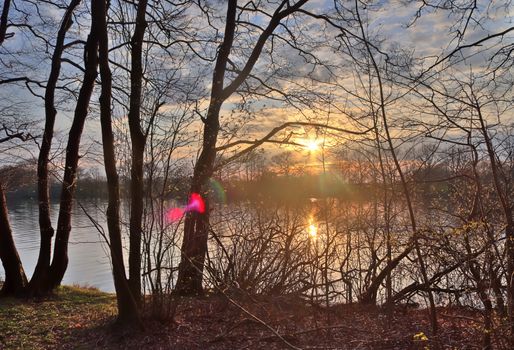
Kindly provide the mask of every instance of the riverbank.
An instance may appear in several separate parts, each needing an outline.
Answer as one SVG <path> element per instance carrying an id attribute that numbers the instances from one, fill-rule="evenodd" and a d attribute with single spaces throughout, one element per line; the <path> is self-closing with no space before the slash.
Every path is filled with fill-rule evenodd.
<path id="1" fill-rule="evenodd" d="M 244 310 L 225 297 L 217 296 L 180 300 L 173 321 L 145 321 L 145 330 L 140 331 L 117 329 L 113 325 L 116 313 L 116 296 L 93 289 L 73 287 L 62 287 L 55 296 L 44 300 L 28 301 L 9 298 L 0 300 L 0 349 L 94 349 L 286 349 L 295 346 L 301 348 L 332 349 L 465 349 L 480 348 L 483 330 L 480 325 L 480 316 L 477 312 L 461 308 L 439 308 L 440 333 L 436 336 L 431 336 L 426 310 L 398 306 L 388 314 L 383 309 L 353 305 L 341 305 L 332 307 L 329 312 L 321 308 L 313 308 L 299 301 L 282 298 L 257 299 L 237 302 Z"/>

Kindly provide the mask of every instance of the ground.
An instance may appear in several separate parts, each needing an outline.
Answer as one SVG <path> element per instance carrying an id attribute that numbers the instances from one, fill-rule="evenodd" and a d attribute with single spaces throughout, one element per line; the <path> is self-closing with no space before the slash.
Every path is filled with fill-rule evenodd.
<path id="1" fill-rule="evenodd" d="M 481 348 L 482 331 L 480 327 L 480 315 L 474 311 L 461 308 L 440 308 L 438 312 L 441 330 L 437 336 L 431 336 L 426 310 L 400 306 L 389 312 L 377 307 L 367 307 L 355 305 L 338 305 L 331 307 L 329 312 L 322 308 L 309 306 L 303 302 L 289 298 L 248 298 L 229 301 L 226 296 L 212 296 L 180 300 L 174 310 L 173 320 L 159 321 L 144 320 L 144 330 L 125 329 L 115 326 L 116 304 L 114 295 L 87 288 L 61 287 L 54 297 L 43 300 L 0 299 L 0 349 L 234 349 L 287 349 L 291 348 L 314 349 L 470 349 Z"/>

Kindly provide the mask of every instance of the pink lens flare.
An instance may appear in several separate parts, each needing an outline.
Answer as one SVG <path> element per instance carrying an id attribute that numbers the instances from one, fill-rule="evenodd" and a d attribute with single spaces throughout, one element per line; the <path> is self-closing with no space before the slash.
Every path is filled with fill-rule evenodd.
<path id="1" fill-rule="evenodd" d="M 200 194 L 196 193 L 192 193 L 188 204 L 186 208 L 186 211 L 195 211 L 199 213 L 204 213 L 205 211 L 205 203 Z"/>
<path id="2" fill-rule="evenodd" d="M 167 220 L 173 222 L 180 220 L 180 219 L 184 214 L 184 210 L 181 208 L 172 208 L 167 212 L 166 217 Z"/>
<path id="3" fill-rule="evenodd" d="M 170 208 L 166 214 L 166 219 L 170 222 L 175 222 L 181 219 L 183 215 L 187 212 L 194 211 L 194 212 L 203 213 L 205 212 L 205 203 L 203 199 L 200 194 L 196 193 L 192 193 L 188 205 L 184 208 Z"/>

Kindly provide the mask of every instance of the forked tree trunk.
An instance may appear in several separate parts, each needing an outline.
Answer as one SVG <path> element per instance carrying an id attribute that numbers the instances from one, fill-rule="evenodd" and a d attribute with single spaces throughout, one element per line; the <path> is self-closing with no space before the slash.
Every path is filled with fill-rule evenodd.
<path id="1" fill-rule="evenodd" d="M 205 211 L 201 213 L 197 212 L 189 212 L 186 216 L 184 224 L 184 234 L 181 251 L 181 259 L 176 289 L 179 294 L 186 295 L 202 294 L 203 290 L 202 286 L 204 262 L 207 249 L 209 222 L 209 207 L 206 185 L 209 178 L 213 172 L 216 153 L 216 145 L 219 128 L 219 114 L 223 100 L 223 87 L 226 67 L 234 36 L 237 4 L 237 0 L 229 0 L 228 4 L 224 39 L 218 55 L 213 75 L 213 85 L 211 93 L 211 99 L 204 127 L 202 150 L 195 166 L 190 192 L 200 194 L 206 203 Z"/>
<path id="2" fill-rule="evenodd" d="M 29 285 L 29 293 L 32 295 L 37 295 L 42 293 L 48 289 L 48 279 L 51 257 L 51 252 L 52 238 L 54 234 L 50 214 L 49 181 L 48 166 L 53 136 L 55 120 L 57 112 L 55 106 L 55 91 L 61 68 L 61 59 L 64 48 L 64 42 L 66 34 L 72 23 L 72 15 L 74 10 L 80 2 L 80 0 L 72 0 L 65 13 L 58 33 L 54 51 L 52 58 L 51 69 L 45 92 L 45 124 L 39 156 L 37 170 L 40 237 L 41 237 L 39 254 L 37 264 Z"/>
<path id="3" fill-rule="evenodd" d="M 381 271 L 372 281 L 368 288 L 359 296 L 359 302 L 365 304 L 371 304 L 375 305 L 379 288 L 383 283 L 390 275 L 391 273 L 398 265 L 412 250 L 412 246 L 409 246 L 400 254 L 395 258 L 388 261 L 387 264 Z M 387 302 L 390 302 L 390 297 Z"/>
<path id="4" fill-rule="evenodd" d="M 19 296 L 24 290 L 27 284 L 27 279 L 14 242 L 9 222 L 7 206 L 3 186 L 0 182 L 0 256 L 5 272 L 5 280 L 0 292 L 0 296 Z"/>
<path id="5" fill-rule="evenodd" d="M 73 199 L 76 186 L 76 175 L 79 158 L 79 149 L 81 137 L 86 117 L 87 117 L 90 100 L 97 75 L 98 57 L 98 19 L 92 16 L 91 29 L 86 43 L 85 52 L 85 71 L 82 86 L 80 90 L 75 110 L 72 124 L 69 132 L 68 141 L 66 149 L 65 168 L 61 192 L 60 204 L 53 259 L 50 269 L 48 291 L 60 285 L 68 264 L 68 245 L 71 228 L 71 216 L 73 204 Z"/>
<path id="6" fill-rule="evenodd" d="M 128 324 L 141 324 L 138 307 L 129 287 L 124 265 L 119 211 L 120 211 L 119 179 L 117 173 L 111 113 L 112 77 L 108 60 L 108 38 L 106 18 L 107 12 L 105 0 L 94 1 L 92 8 L 92 15 L 98 19 L 99 33 L 99 63 L 101 79 L 100 113 L 104 162 L 108 186 L 107 224 L 109 235 L 109 246 L 111 257 L 114 283 L 116 292 L 118 311 L 118 322 Z"/>
<path id="7" fill-rule="evenodd" d="M 195 166 L 190 193 L 197 193 L 202 196 L 206 204 L 204 213 L 190 212 L 185 216 L 184 231 L 176 290 L 179 294 L 186 295 L 202 294 L 202 284 L 204 263 L 206 254 L 209 228 L 209 204 L 207 183 L 213 172 L 216 155 L 216 145 L 218 133 L 220 128 L 219 121 L 220 110 L 224 101 L 231 96 L 248 77 L 259 57 L 266 42 L 283 19 L 300 9 L 308 0 L 301 0 L 293 4 L 286 0 L 281 1 L 266 27 L 262 32 L 256 42 L 249 57 L 241 71 L 228 85 L 224 87 L 226 68 L 233 42 L 236 25 L 237 0 L 228 0 L 226 22 L 223 41 L 220 47 L 213 74 L 211 96 L 207 115 L 204 119 L 204 128 L 202 150 Z"/>

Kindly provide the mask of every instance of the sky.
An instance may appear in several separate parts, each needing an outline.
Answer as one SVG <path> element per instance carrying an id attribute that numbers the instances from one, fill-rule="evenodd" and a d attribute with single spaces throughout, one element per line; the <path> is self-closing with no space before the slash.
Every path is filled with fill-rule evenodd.
<path id="1" fill-rule="evenodd" d="M 252 72 L 271 87 L 292 95 L 288 101 L 281 94 L 262 87 L 257 79 L 248 79 L 250 86 L 257 94 L 243 98 L 235 94 L 225 102 L 221 115 L 222 127 L 220 144 L 240 138 L 251 139 L 258 138 L 276 126 L 287 121 L 321 121 L 355 130 L 363 130 L 370 126 L 371 119 L 366 117 L 366 108 L 358 98 L 351 94 L 364 94 L 360 73 L 353 67 L 355 63 L 335 40 L 340 31 L 314 18 L 302 15 L 282 21 L 291 29 L 292 36 L 281 27 L 277 32 L 287 40 L 275 39 L 272 55 L 268 44 Z M 383 0 L 359 3 L 360 14 L 366 23 L 366 33 L 385 52 L 391 52 L 399 47 L 408 52 L 426 68 L 453 50 L 459 44 L 464 45 L 513 26 L 512 4 L 502 1 L 479 1 L 465 26 L 470 11 L 453 11 L 423 7 L 421 1 Z M 176 153 L 179 157 L 186 156 L 195 157 L 202 125 L 196 112 L 192 112 L 191 104 L 197 105 L 199 114 L 204 113 L 209 100 L 209 90 L 214 63 L 199 59 L 184 46 L 172 46 L 165 55 L 160 47 L 152 47 L 147 68 L 148 76 L 159 77 L 167 67 L 177 73 L 168 79 L 174 79 L 163 109 L 162 123 L 168 128 L 185 109 L 189 111 L 187 140 L 197 140 Z M 8 29 L 16 34 L 0 48 L 0 79 L 24 75 L 43 82 L 48 74 L 50 47 L 46 48 L 24 28 L 12 28 Z M 44 115 L 42 99 L 31 96 L 23 84 L 15 85 L 0 85 L 1 106 L 18 105 L 23 112 L 19 119 L 34 121 L 34 130 L 39 131 Z M 23 3 L 20 7 L 30 15 L 29 20 L 36 24 L 37 32 L 52 39 L 55 34 L 63 11 L 43 4 L 40 8 L 43 20 L 38 17 L 32 5 Z M 93 95 L 92 112 L 84 131 L 84 149 L 91 150 L 91 159 L 83 158 L 92 164 L 98 159 L 99 123 L 95 107 L 98 96 Z M 194 49 L 212 59 L 223 32 L 224 2 L 210 1 L 213 6 L 211 24 L 219 30 L 216 42 L 200 42 Z M 231 59 L 240 69 L 256 37 L 253 26 L 238 29 Z M 56 127 L 63 139 L 70 124 L 75 100 L 71 94 L 59 94 L 60 104 Z M 185 12 L 191 19 L 189 23 L 202 38 L 213 38 L 214 32 L 196 7 L 192 6 Z M 86 39 L 88 29 L 88 6 L 83 4 L 70 31 L 69 40 Z M 347 20 L 344 24 L 350 33 L 360 35 L 355 19 L 354 1 L 339 1 Z M 333 1 L 315 0 L 307 3 L 306 9 L 317 14 L 326 14 L 333 17 Z M 81 72 L 68 64 L 63 64 L 63 74 L 69 87 L 78 87 Z M 470 65 L 482 70 L 487 52 L 452 65 L 466 67 Z M 310 139 L 320 134 L 316 129 L 298 128 L 293 131 L 298 140 Z M 322 65 L 313 66 L 311 57 L 291 47 L 294 38 L 302 48 L 307 47 Z M 127 77 L 121 70 L 113 70 L 121 75 L 119 81 L 122 87 L 116 97 L 126 101 Z M 266 24 L 266 17 L 252 12 L 243 20 L 262 26 Z M 2 162 L 16 162 L 16 150 L 0 150 Z M 81 65 L 81 50 L 77 48 L 66 53 L 66 57 Z M 126 52 L 122 49 L 111 52 L 113 59 L 123 62 Z M 126 118 L 124 109 L 114 110 L 121 126 Z M 11 22 L 22 21 L 22 15 L 14 10 L 11 16 Z M 150 93 L 144 97 L 150 106 L 155 90 L 148 84 Z M 274 145 L 267 148 L 273 153 L 291 149 L 286 146 L 279 148 Z M 501 43 L 514 43 L 514 34 L 509 33 Z M 495 47 L 499 40 L 491 40 L 480 48 Z M 30 153 L 22 152 L 24 158 L 37 157 L 37 149 Z M 183 90 L 193 81 L 196 86 L 187 93 Z M 458 31 L 465 32 L 460 42 L 455 38 Z M 384 64 L 384 56 L 374 52 L 378 61 Z M 56 153 L 66 143 L 56 142 Z M 32 84 L 36 93 L 43 94 L 42 89 Z M 331 108 L 323 103 L 324 98 L 332 101 Z M 112 36 L 112 43 L 123 39 L 119 36 Z M 192 34 L 178 33 L 181 39 Z M 464 55 L 472 54 L 472 50 L 463 50 Z M 339 142 L 348 142 L 346 135 Z M 437 67 L 448 69 L 445 63 Z M 392 97 L 399 91 L 389 91 Z M 440 3 L 436 0 L 423 3 Z M 185 98 L 191 100 L 184 106 Z M 9 119 L 6 113 L 0 117 Z M 473 1 L 463 0 L 461 4 Z"/>

